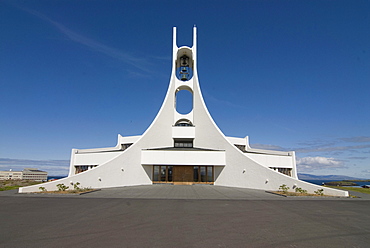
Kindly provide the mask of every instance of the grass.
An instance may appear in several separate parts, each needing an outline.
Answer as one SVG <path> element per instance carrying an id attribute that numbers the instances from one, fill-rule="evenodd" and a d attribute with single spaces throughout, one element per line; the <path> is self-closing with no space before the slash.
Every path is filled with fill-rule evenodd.
<path id="1" fill-rule="evenodd" d="M 17 189 L 20 187 L 23 187 L 38 184 L 42 183 L 43 182 L 28 180 L 1 180 L 0 183 L 0 191 L 10 190 Z"/>
<path id="2" fill-rule="evenodd" d="M 370 179 L 365 179 L 367 180 L 342 180 L 344 181 L 357 182 L 370 182 Z"/>
<path id="3" fill-rule="evenodd" d="M 334 186 L 358 186 L 358 184 L 355 184 L 357 183 L 351 181 L 347 181 L 343 180 L 344 181 L 338 181 L 326 182 L 325 185 Z"/>
<path id="4" fill-rule="evenodd" d="M 17 189 L 21 186 L 2 186 L 0 189 L 0 191 L 4 191 L 9 190 Z"/>
<path id="5" fill-rule="evenodd" d="M 368 194 L 370 194 L 370 188 L 361 188 L 353 187 L 337 186 L 327 186 L 327 187 L 339 189 L 348 191 L 352 191 Z"/>

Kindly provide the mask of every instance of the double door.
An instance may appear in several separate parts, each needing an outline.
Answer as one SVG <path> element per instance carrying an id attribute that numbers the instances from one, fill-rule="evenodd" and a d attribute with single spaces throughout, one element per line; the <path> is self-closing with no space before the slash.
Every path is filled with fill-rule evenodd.
<path id="1" fill-rule="evenodd" d="M 194 170 L 193 166 L 174 166 L 173 171 L 173 181 L 174 185 L 192 185 L 194 182 Z"/>
<path id="2" fill-rule="evenodd" d="M 164 165 L 159 166 L 155 165 L 153 168 L 153 183 L 171 183 L 176 185 L 183 184 L 181 185 L 204 184 L 213 184 L 214 180 L 214 166 L 184 166 L 180 165 L 176 166 L 162 166 Z"/>

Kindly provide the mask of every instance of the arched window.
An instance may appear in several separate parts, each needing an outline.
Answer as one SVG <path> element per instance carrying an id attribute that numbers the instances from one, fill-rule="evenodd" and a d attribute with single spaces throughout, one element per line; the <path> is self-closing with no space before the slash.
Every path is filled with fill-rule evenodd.
<path id="1" fill-rule="evenodd" d="M 192 122 L 186 119 L 181 119 L 175 123 L 175 126 L 193 126 L 193 124 L 191 123 Z"/>

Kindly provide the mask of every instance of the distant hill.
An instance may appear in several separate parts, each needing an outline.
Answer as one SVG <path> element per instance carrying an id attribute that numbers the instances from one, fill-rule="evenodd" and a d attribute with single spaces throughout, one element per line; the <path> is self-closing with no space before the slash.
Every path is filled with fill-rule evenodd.
<path id="1" fill-rule="evenodd" d="M 298 178 L 301 180 L 361 180 L 364 178 L 358 178 L 346 176 L 340 175 L 316 175 L 308 174 L 298 173 Z"/>

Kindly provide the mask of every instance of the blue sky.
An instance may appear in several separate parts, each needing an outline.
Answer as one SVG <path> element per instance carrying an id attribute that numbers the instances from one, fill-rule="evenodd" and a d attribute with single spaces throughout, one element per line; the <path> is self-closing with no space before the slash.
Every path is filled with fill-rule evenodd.
<path id="1" fill-rule="evenodd" d="M 209 111 L 225 135 L 239 137 L 249 136 L 252 147 L 296 151 L 299 172 L 319 175 L 334 174 L 370 178 L 370 1 L 142 1 L 29 1 L 1 0 L 0 7 L 0 169 L 21 169 L 29 166 L 46 170 L 52 175 L 66 175 L 72 148 L 88 148 L 114 146 L 118 135 L 141 135 L 154 118 L 165 96 L 171 71 L 172 27 L 177 26 L 179 45 L 192 45 L 192 27 L 196 24 L 198 31 L 198 69 L 201 87 Z"/>

